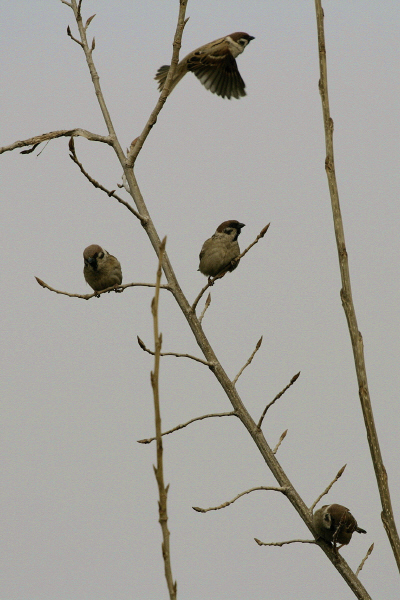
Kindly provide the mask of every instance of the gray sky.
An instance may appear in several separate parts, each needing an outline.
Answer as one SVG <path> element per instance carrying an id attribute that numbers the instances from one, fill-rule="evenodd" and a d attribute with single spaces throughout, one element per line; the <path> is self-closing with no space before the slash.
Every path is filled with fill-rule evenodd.
<path id="1" fill-rule="evenodd" d="M 168 235 L 167 251 L 185 294 L 192 301 L 206 280 L 197 270 L 200 246 L 224 219 L 237 219 L 247 224 L 239 240 L 244 249 L 268 221 L 271 229 L 234 272 L 215 285 L 203 326 L 226 371 L 234 377 L 263 335 L 263 346 L 236 386 L 254 419 L 299 370 L 302 377 L 269 412 L 263 430 L 272 447 L 286 428 L 290 429 L 277 458 L 309 506 L 346 462 L 348 468 L 323 503 L 338 502 L 348 506 L 368 535 L 358 536 L 341 552 L 354 570 L 373 541 L 376 547 L 359 577 L 373 598 L 398 599 L 398 574 L 380 518 L 380 506 L 361 413 L 349 337 L 339 295 L 340 281 L 325 170 L 314 2 L 189 1 L 182 54 L 230 32 L 243 29 L 256 38 L 237 61 L 249 96 L 230 102 L 208 93 L 190 73 L 174 90 L 136 163 L 138 181 L 160 236 Z M 26 156 L 17 151 L 1 155 L 2 332 L 1 553 L 1 600 L 159 600 L 166 597 L 154 475 L 155 447 L 136 443 L 154 432 L 150 374 L 154 362 L 136 344 L 136 335 L 152 345 L 151 290 L 137 287 L 86 302 L 53 294 L 37 286 L 35 274 L 55 288 L 77 293 L 89 293 L 82 274 L 84 247 L 97 242 L 120 259 L 125 281 L 155 281 L 156 257 L 139 223 L 124 207 L 90 185 L 68 157 L 68 139 L 58 139 Z M 399 219 L 398 2 L 324 2 L 331 113 L 335 123 L 335 161 L 359 327 L 363 335 L 371 396 L 395 512 L 400 525 L 399 296 Z M 253 540 L 274 541 L 311 536 L 287 500 L 274 492 L 254 492 L 222 511 L 199 515 L 191 506 L 214 507 L 250 487 L 276 483 L 249 437 L 237 419 L 202 420 L 165 439 L 165 473 L 170 486 L 169 505 L 173 573 L 178 582 L 178 598 L 232 600 L 248 598 L 327 600 L 354 597 L 318 547 L 299 545 L 276 548 L 258 547 Z M 68 23 L 76 33 L 72 11 L 59 1 L 18 1 L 2 6 L 0 146 L 56 129 L 79 127 L 106 134 L 82 50 L 65 35 Z M 84 19 L 97 12 L 88 32 L 96 37 L 95 61 L 105 97 L 123 148 L 139 135 L 158 98 L 154 74 L 159 66 L 170 61 L 178 2 L 83 1 Z M 188 360 L 164 358 L 161 376 L 163 429 L 202 414 L 230 410 L 230 405 L 208 368 Z M 165 350 L 201 354 L 172 297 L 162 293 L 160 321 Z M 90 174 L 111 190 L 120 182 L 121 170 L 110 148 L 77 138 L 77 153 Z"/>

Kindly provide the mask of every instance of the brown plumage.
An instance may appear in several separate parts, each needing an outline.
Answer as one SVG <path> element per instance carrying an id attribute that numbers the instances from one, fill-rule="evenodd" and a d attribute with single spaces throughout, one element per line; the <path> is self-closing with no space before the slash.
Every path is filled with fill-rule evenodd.
<path id="1" fill-rule="evenodd" d="M 84 262 L 84 267 L 83 271 L 85 280 L 92 288 L 96 292 L 101 291 L 112 286 L 118 287 L 122 282 L 122 273 L 121 266 L 118 260 L 101 247 L 95 244 L 87 247 L 83 252 Z"/>
<path id="2" fill-rule="evenodd" d="M 235 220 L 229 220 L 221 223 L 212 237 L 206 240 L 203 245 L 199 256 L 200 260 L 199 271 L 209 277 L 214 277 L 224 271 L 232 271 L 237 267 L 239 260 L 231 265 L 231 261 L 241 254 L 237 239 L 241 232 L 241 230 L 245 225 Z"/>
<path id="3" fill-rule="evenodd" d="M 329 542 L 333 542 L 334 538 L 336 543 L 344 545 L 349 543 L 354 532 L 362 533 L 366 533 L 366 531 L 358 527 L 357 522 L 348 508 L 338 504 L 332 504 L 330 505 L 324 505 L 313 514 L 313 525 L 319 536 Z"/>
<path id="4" fill-rule="evenodd" d="M 239 72 L 235 58 L 243 52 L 245 48 L 254 37 L 244 32 L 236 32 L 209 43 L 193 51 L 180 61 L 177 66 L 173 80 L 170 87 L 170 93 L 187 72 L 193 72 L 196 76 L 207 89 L 223 98 L 234 98 L 238 99 L 246 95 L 244 82 Z M 155 77 L 159 84 L 158 89 L 162 91 L 171 65 L 165 65 L 159 68 Z"/>

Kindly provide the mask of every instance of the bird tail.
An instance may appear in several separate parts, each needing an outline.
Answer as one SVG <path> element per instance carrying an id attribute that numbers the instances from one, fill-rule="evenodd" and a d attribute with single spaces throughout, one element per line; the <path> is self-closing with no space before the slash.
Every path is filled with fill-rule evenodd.
<path id="1" fill-rule="evenodd" d="M 162 65 L 158 70 L 154 79 L 158 82 L 158 90 L 161 92 L 164 86 L 170 67 L 170 65 Z"/>

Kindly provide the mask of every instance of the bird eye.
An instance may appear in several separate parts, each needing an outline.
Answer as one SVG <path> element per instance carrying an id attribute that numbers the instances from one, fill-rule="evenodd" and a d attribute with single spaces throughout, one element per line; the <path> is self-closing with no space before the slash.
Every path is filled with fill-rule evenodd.
<path id="1" fill-rule="evenodd" d="M 240 39 L 238 43 L 243 46 L 245 44 L 245 40 L 243 39 L 244 38 Z"/>

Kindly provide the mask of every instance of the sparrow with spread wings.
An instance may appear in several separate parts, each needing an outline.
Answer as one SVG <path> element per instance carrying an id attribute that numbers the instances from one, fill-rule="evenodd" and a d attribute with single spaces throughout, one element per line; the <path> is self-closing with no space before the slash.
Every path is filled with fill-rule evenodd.
<path id="1" fill-rule="evenodd" d="M 207 89 L 221 97 L 231 99 L 231 97 L 238 99 L 246 95 L 244 82 L 238 70 L 236 57 L 243 52 L 246 47 L 254 37 L 244 32 L 235 32 L 205 45 L 193 51 L 180 61 L 176 69 L 174 77 L 171 83 L 170 92 L 174 89 L 187 72 L 193 72 L 203 85 Z M 162 91 L 171 65 L 164 65 L 159 68 L 155 77 L 159 84 L 158 89 Z"/>

